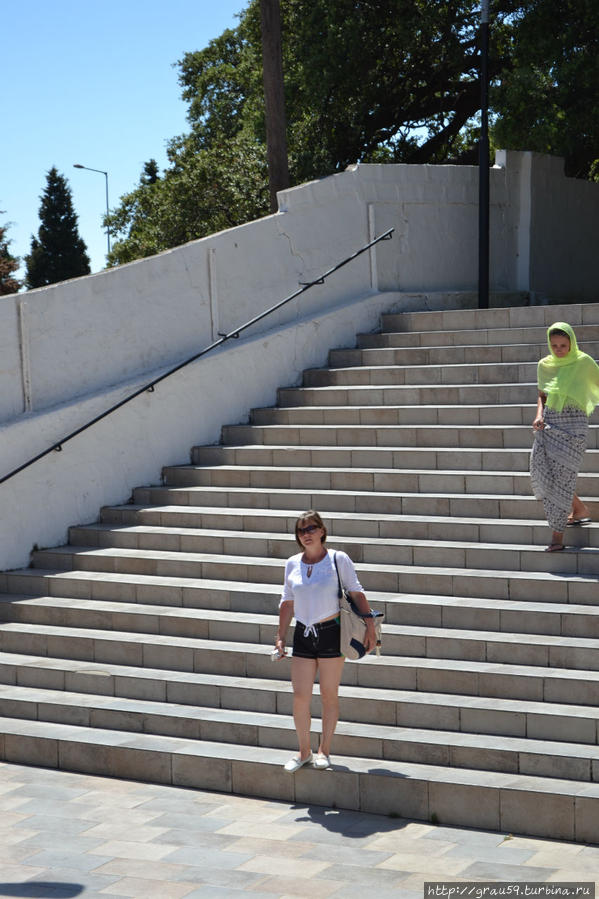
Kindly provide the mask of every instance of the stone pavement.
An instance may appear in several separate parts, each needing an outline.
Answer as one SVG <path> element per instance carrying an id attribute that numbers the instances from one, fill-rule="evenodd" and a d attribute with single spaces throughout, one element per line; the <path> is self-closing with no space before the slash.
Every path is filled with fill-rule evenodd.
<path id="1" fill-rule="evenodd" d="M 360 897 L 367 893 L 378 899 L 422 899 L 424 880 L 564 882 L 599 880 L 599 847 L 433 825 L 403 819 L 257 799 L 0 763 L 0 897 L 135 897 L 145 899 L 272 897 Z"/>

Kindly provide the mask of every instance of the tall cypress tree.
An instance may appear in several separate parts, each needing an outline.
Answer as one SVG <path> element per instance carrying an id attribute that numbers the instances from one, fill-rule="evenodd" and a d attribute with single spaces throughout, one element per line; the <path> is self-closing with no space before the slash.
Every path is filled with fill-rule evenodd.
<path id="1" fill-rule="evenodd" d="M 90 264 L 86 246 L 78 233 L 77 218 L 73 208 L 71 191 L 65 178 L 53 166 L 47 174 L 47 184 L 41 199 L 39 214 L 41 223 L 37 238 L 32 236 L 30 254 L 25 257 L 26 267 L 26 285 L 28 289 L 44 286 L 90 273 Z"/>
<path id="2" fill-rule="evenodd" d="M 9 248 L 11 241 L 7 236 L 8 225 L 0 226 L 0 295 L 5 295 L 17 292 L 21 286 L 21 282 L 12 276 L 19 269 L 19 259 L 13 256 L 10 252 Z"/>

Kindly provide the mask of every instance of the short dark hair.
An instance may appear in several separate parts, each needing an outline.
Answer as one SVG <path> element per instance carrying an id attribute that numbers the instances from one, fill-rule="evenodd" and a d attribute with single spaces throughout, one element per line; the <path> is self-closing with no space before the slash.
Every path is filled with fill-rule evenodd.
<path id="1" fill-rule="evenodd" d="M 566 332 L 558 328 L 550 330 L 549 335 L 550 339 L 553 336 L 562 336 L 567 337 L 569 341 L 570 339 L 570 335 Z"/>
<path id="2" fill-rule="evenodd" d="M 314 510 L 308 510 L 300 515 L 296 521 L 295 526 L 295 538 L 300 548 L 304 548 L 299 538 L 298 529 L 301 525 L 301 523 L 307 520 L 315 523 L 317 527 L 322 528 L 324 532 L 321 538 L 321 543 L 324 544 L 327 537 L 327 529 L 319 513 Z"/>

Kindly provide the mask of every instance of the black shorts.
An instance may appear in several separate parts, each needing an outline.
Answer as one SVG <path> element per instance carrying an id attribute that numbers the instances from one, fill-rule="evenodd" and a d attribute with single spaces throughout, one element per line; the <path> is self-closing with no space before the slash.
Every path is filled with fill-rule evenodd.
<path id="1" fill-rule="evenodd" d="M 340 626 L 339 619 L 335 618 L 321 623 L 317 623 L 309 629 L 308 637 L 304 635 L 306 628 L 303 623 L 297 622 L 294 630 L 293 647 L 292 655 L 295 657 L 312 659 L 341 657 L 340 646 Z"/>

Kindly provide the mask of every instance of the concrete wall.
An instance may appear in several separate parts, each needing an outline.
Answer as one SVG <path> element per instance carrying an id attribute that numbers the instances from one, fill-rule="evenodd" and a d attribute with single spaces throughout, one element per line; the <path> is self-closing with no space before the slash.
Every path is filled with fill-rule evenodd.
<path id="1" fill-rule="evenodd" d="M 273 404 L 277 386 L 297 382 L 304 367 L 325 362 L 329 347 L 353 344 L 356 331 L 375 329 L 381 310 L 425 304 L 427 291 L 472 291 L 477 285 L 478 171 L 470 166 L 366 166 L 280 193 L 278 214 L 116 269 L 0 300 L 0 477 L 114 402 L 166 366 L 186 358 L 296 290 L 299 282 L 312 280 L 389 227 L 396 227 L 394 239 L 363 255 L 217 353 L 197 363 L 132 404 L 0 488 L 0 568 L 26 563 L 32 544 L 52 545 L 65 540 L 68 524 L 95 519 L 102 503 L 125 501 L 136 484 L 159 481 L 161 465 L 188 460 L 191 444 L 218 441 L 221 424 L 243 420 L 251 406 Z M 532 154 L 501 153 L 491 173 L 491 288 L 498 291 L 536 291 L 542 296 L 597 297 L 593 255 L 599 202 L 599 186 L 563 178 L 561 162 Z M 433 301 L 452 305 L 456 296 Z"/>
<path id="2" fill-rule="evenodd" d="M 102 505 L 127 501 L 136 485 L 159 483 L 163 465 L 189 462 L 191 446 L 218 442 L 222 424 L 246 421 L 251 407 L 275 404 L 277 387 L 298 383 L 304 368 L 325 364 L 329 347 L 354 345 L 356 332 L 375 328 L 383 311 L 399 308 L 399 295 L 370 293 L 358 300 L 298 319 L 267 333 L 232 341 L 158 385 L 153 393 L 147 392 L 65 445 L 61 453 L 54 452 L 0 486 L 0 569 L 27 565 L 32 545 L 51 546 L 66 542 L 68 525 L 96 521 Z M 85 419 L 97 414 L 139 383 L 135 382 L 61 407 L 0 426 L 0 439 L 7 470 L 55 442 Z"/>
<path id="3" fill-rule="evenodd" d="M 563 159 L 530 152 L 498 151 L 495 162 L 501 168 L 508 205 L 504 210 L 511 239 L 508 263 L 508 278 L 514 289 L 529 291 L 533 303 L 599 301 L 599 268 L 597 262 L 597 246 L 599 238 L 599 183 L 565 177 Z M 499 259 L 500 251 L 497 242 L 501 232 L 492 230 L 492 256 Z"/>

